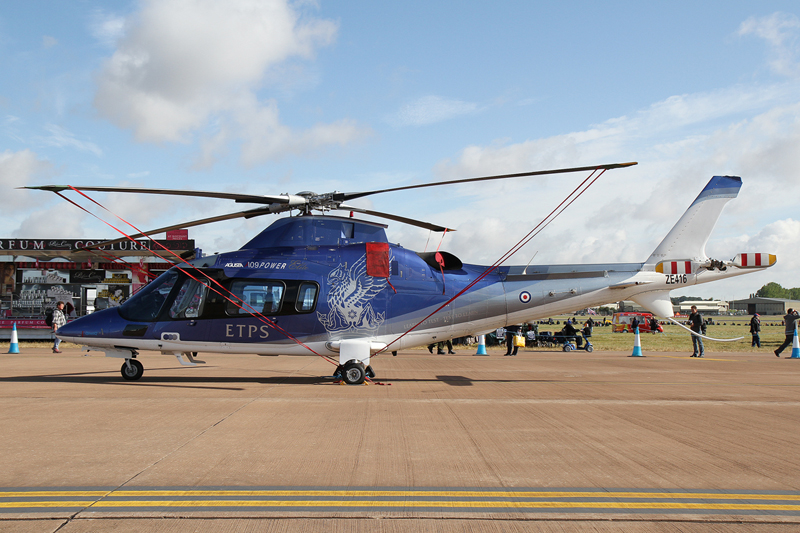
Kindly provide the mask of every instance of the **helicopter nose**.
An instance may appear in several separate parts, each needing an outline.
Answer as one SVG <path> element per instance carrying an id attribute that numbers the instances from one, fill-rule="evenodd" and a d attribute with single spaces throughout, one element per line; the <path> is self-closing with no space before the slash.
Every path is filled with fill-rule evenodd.
<path id="1" fill-rule="evenodd" d="M 99 337 L 112 336 L 116 330 L 120 330 L 125 327 L 116 307 L 98 311 L 91 314 L 81 317 L 62 326 L 55 332 L 57 336 L 63 340 L 76 339 L 91 337 Z"/>

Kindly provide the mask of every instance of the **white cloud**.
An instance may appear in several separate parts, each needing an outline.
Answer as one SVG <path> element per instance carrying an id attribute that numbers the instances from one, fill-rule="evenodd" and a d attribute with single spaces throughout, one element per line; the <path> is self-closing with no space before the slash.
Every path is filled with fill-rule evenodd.
<path id="1" fill-rule="evenodd" d="M 444 98 L 434 95 L 428 95 L 405 105 L 388 119 L 391 124 L 397 126 L 420 126 L 445 121 L 463 115 L 473 113 L 478 110 L 478 105 L 474 103 Z"/>
<path id="2" fill-rule="evenodd" d="M 58 40 L 51 36 L 47 35 L 45 35 L 42 39 L 42 47 L 46 49 L 50 48 L 57 45 L 58 44 Z"/>
<path id="3" fill-rule="evenodd" d="M 127 24 L 125 17 L 108 13 L 102 10 L 95 10 L 92 14 L 92 19 L 90 25 L 90 30 L 95 39 L 105 46 L 112 47 L 124 36 Z"/>
<path id="4" fill-rule="evenodd" d="M 43 193 L 36 193 L 32 191 L 21 190 L 17 188 L 35 184 L 33 180 L 39 180 L 51 176 L 53 172 L 53 168 L 50 162 L 40 159 L 36 153 L 26 149 L 18 152 L 13 152 L 9 150 L 0 153 L 0 186 L 4 190 L 3 215 L 23 212 L 34 204 L 34 195 Z"/>
<path id="5" fill-rule="evenodd" d="M 743 36 L 752 34 L 765 40 L 770 47 L 771 57 L 768 63 L 773 72 L 786 76 L 797 77 L 800 73 L 798 38 L 800 34 L 800 19 L 792 14 L 776 12 L 769 16 L 757 18 L 752 17 L 743 22 L 740 26 L 738 33 Z"/>
<path id="6" fill-rule="evenodd" d="M 17 142 L 25 142 L 18 130 L 17 124 L 21 122 L 19 117 L 7 114 L 0 125 L 0 129 L 3 135 Z"/>
<path id="7" fill-rule="evenodd" d="M 11 232 L 13 237 L 28 238 L 73 238 L 77 235 L 85 235 L 86 233 L 83 223 L 86 219 L 86 215 L 69 206 L 64 207 L 61 203 L 58 208 L 38 209 L 27 215 L 20 223 L 17 229 Z"/>
<path id="8" fill-rule="evenodd" d="M 58 201 L 56 196 L 49 192 L 18 189 L 20 187 L 35 185 L 53 176 L 54 170 L 50 162 L 39 158 L 35 152 L 24 150 L 17 152 L 7 151 L 0 153 L 0 186 L 4 192 L 4 206 L 0 216 L 0 224 L 5 228 L 4 233 L 13 237 L 37 238 L 42 237 L 69 237 L 82 234 L 80 224 L 84 217 L 73 212 Z"/>
<path id="9" fill-rule="evenodd" d="M 89 152 L 99 157 L 104 154 L 98 145 L 89 141 L 79 139 L 72 133 L 60 126 L 52 124 L 48 124 L 43 127 L 50 135 L 36 138 L 35 140 L 44 145 L 65 148 L 72 148 L 83 151 Z"/>
<path id="10" fill-rule="evenodd" d="M 257 95 L 273 70 L 294 59 L 311 59 L 318 48 L 332 43 L 337 33 L 337 23 L 306 16 L 285 0 L 238 0 L 221 3 L 209 0 L 145 0 L 141 11 L 126 20 L 126 32 L 119 40 L 113 56 L 107 60 L 99 74 L 95 105 L 102 115 L 121 127 L 133 129 L 138 140 L 149 142 L 188 142 L 213 123 L 216 129 L 204 143 L 195 166 L 210 166 L 218 154 L 224 152 L 222 141 L 238 140 L 244 144 L 243 161 L 249 164 L 275 157 L 286 151 L 297 153 L 332 144 L 343 144 L 369 133 L 368 129 L 347 121 L 314 126 L 307 131 L 296 131 L 280 123 L 275 100 L 259 100 Z"/>
<path id="11" fill-rule="evenodd" d="M 609 171 L 550 226 L 507 263 L 524 264 L 538 251 L 535 263 L 629 262 L 642 261 L 648 256 L 713 175 L 740 175 L 744 184 L 740 195 L 727 205 L 706 249 L 710 256 L 726 260 L 743 251 L 778 253 L 779 265 L 765 272 L 687 289 L 692 294 L 723 297 L 744 297 L 770 280 L 792 287 L 798 284 L 791 268 L 800 258 L 797 244 L 796 199 L 800 193 L 800 160 L 796 148 L 800 142 L 800 107 L 796 82 L 766 86 L 739 86 L 710 93 L 680 95 L 660 101 L 627 117 L 618 117 L 582 131 L 516 143 L 501 141 L 491 145 L 466 147 L 454 159 L 441 161 L 436 170 L 439 178 L 450 179 L 635 160 L 642 162 L 638 167 Z M 469 262 L 490 264 L 533 227 L 584 178 L 587 174 L 514 179 L 450 189 L 436 214 L 417 217 L 455 227 L 459 231 L 446 237 L 444 248 Z M 420 213 L 402 212 L 414 218 Z"/>
<path id="12" fill-rule="evenodd" d="M 250 99 L 243 99 L 234 114 L 239 125 L 239 135 L 243 140 L 241 151 L 242 162 L 247 166 L 252 166 L 270 159 L 278 159 L 287 154 L 298 155 L 310 150 L 317 150 L 326 146 L 344 146 L 371 135 L 371 130 L 361 126 L 354 121 L 345 119 L 331 123 L 320 123 L 301 131 L 295 131 L 280 122 L 277 102 L 271 101 L 261 105 Z"/>
<path id="13" fill-rule="evenodd" d="M 447 160 L 440 162 L 436 169 L 438 176 L 449 179 L 469 176 L 492 175 L 538 169 L 579 166 L 615 162 L 597 159 L 618 156 L 621 162 L 636 158 L 629 154 L 641 154 L 643 149 L 660 159 L 672 159 L 679 153 L 684 155 L 719 130 L 714 129 L 729 124 L 731 118 L 743 118 L 782 101 L 791 101 L 798 89 L 795 82 L 768 86 L 739 86 L 705 93 L 676 95 L 656 103 L 631 115 L 614 118 L 585 130 L 556 136 L 511 144 L 501 141 L 489 146 L 471 146 L 464 148 L 455 161 Z"/>

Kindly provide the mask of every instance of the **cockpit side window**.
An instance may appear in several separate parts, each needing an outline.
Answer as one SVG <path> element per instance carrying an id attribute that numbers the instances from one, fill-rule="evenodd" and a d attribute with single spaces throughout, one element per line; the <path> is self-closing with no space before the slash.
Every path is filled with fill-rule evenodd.
<path id="1" fill-rule="evenodd" d="M 172 270 L 163 274 L 158 278 L 143 288 L 137 293 L 122 304 L 119 309 L 121 316 L 127 320 L 138 321 L 152 321 L 157 319 L 165 302 L 166 302 L 178 279 L 179 275 L 177 271 Z"/>
<path id="2" fill-rule="evenodd" d="M 194 279 L 186 279 L 177 294 L 169 310 L 169 316 L 174 319 L 195 318 L 200 316 L 202 312 L 206 297 L 207 286 Z"/>

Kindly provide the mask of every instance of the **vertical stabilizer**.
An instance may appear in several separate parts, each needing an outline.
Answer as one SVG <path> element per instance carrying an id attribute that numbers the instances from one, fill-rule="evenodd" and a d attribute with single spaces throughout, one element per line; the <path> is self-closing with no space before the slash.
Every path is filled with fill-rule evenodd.
<path id="1" fill-rule="evenodd" d="M 740 177 L 732 176 L 714 176 L 676 224 L 647 260 L 645 264 L 654 264 L 667 260 L 673 261 L 682 260 L 704 262 L 708 259 L 705 253 L 705 246 L 724 206 L 729 200 L 737 196 L 742 184 Z"/>

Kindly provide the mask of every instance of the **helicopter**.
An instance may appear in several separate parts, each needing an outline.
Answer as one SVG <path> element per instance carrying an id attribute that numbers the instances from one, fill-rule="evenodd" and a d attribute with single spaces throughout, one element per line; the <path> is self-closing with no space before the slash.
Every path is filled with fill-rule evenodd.
<path id="1" fill-rule="evenodd" d="M 153 194 L 217 198 L 262 205 L 254 209 L 178 224 L 98 244 L 94 247 L 218 221 L 297 211 L 301 214 L 278 219 L 235 251 L 181 261 L 145 286 L 119 306 L 95 312 L 61 326 L 56 333 L 59 338 L 124 361 L 120 371 L 125 380 L 140 380 L 145 369 L 136 356 L 144 350 L 175 356 L 182 366 L 197 366 L 199 353 L 321 356 L 337 366 L 334 376 L 353 386 L 375 377 L 370 359 L 381 353 L 421 346 L 621 300 L 632 300 L 658 317 L 673 317 L 670 290 L 762 270 L 776 264 L 776 255 L 765 253 L 741 253 L 726 261 L 708 258 L 704 248 L 725 204 L 737 196 L 743 182 L 736 176 L 713 176 L 673 228 L 643 263 L 614 263 L 506 266 L 499 262 L 490 266 L 467 264 L 449 252 L 416 252 L 388 242 L 385 224 L 352 217 L 357 212 L 440 232 L 453 231 L 440 225 L 353 206 L 345 202 L 373 194 L 491 180 L 586 171 L 596 180 L 604 171 L 636 165 L 632 162 L 461 179 L 369 191 L 264 195 L 145 188 L 53 185 L 25 187 L 55 192 L 76 191 Z M 350 217 L 328 214 L 334 210 L 350 211 Z"/>

